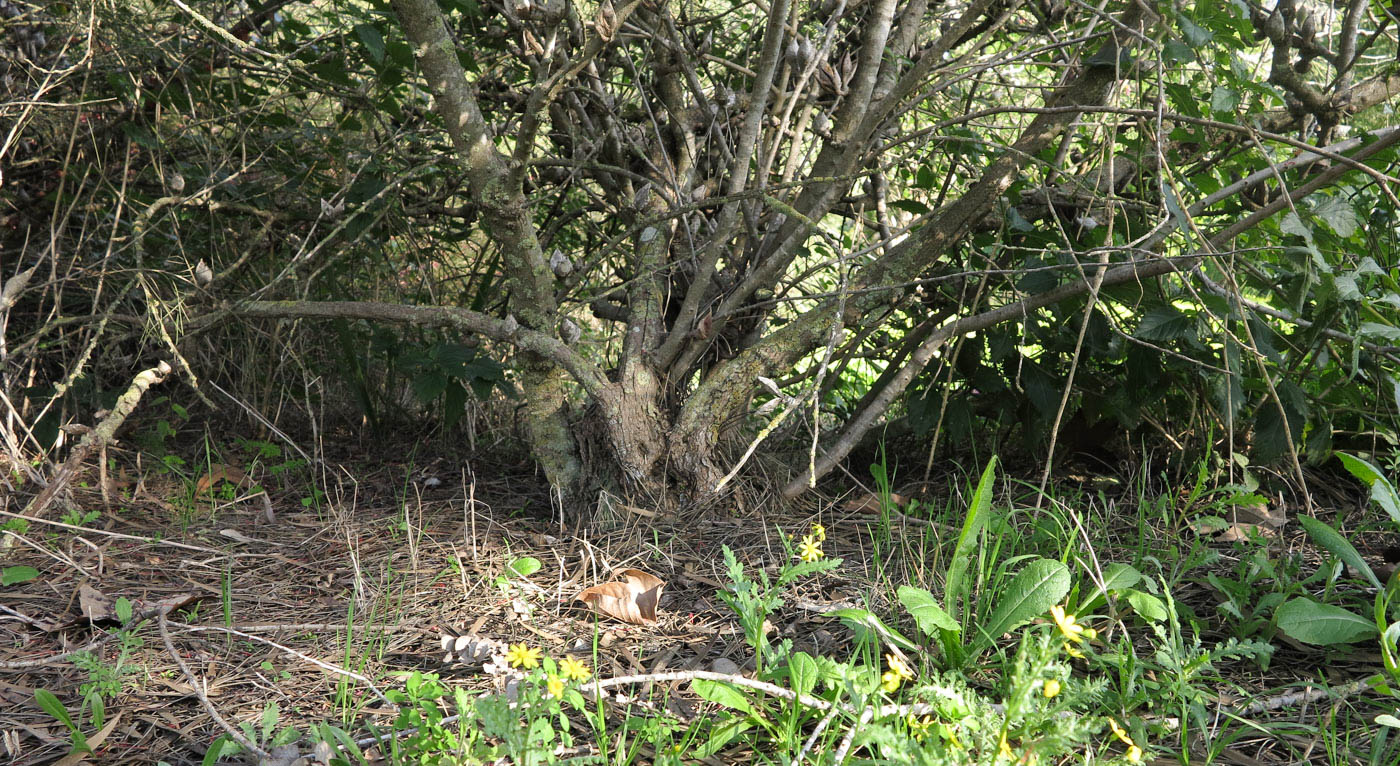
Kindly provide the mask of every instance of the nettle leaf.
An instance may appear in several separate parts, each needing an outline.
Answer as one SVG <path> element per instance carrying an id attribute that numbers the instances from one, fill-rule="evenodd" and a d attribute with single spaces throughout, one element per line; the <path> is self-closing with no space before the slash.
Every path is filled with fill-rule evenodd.
<path id="1" fill-rule="evenodd" d="M 1312 231 L 1302 219 L 1293 211 L 1289 211 L 1280 222 L 1280 229 L 1283 233 L 1301 237 L 1310 243 L 1312 240 Z"/>
<path id="2" fill-rule="evenodd" d="M 1350 203 L 1340 197 L 1326 197 L 1314 207 L 1313 213 L 1327 224 L 1339 237 L 1349 238 L 1359 229 L 1359 221 L 1354 208 Z"/>
<path id="3" fill-rule="evenodd" d="M 1335 277 L 1334 282 L 1334 286 L 1338 295 L 1342 300 L 1354 302 L 1359 301 L 1364 297 L 1359 289 L 1354 276 L 1349 274 L 1344 274 Z"/>
<path id="4" fill-rule="evenodd" d="M 937 635 L 937 630 L 957 632 L 961 630 L 958 622 L 942 608 L 928 590 L 906 585 L 897 590 L 899 600 L 915 620 L 920 631 L 927 636 Z"/>
<path id="5" fill-rule="evenodd" d="M 1379 338 L 1390 341 L 1400 340 L 1400 329 L 1387 325 L 1375 322 L 1362 322 L 1358 329 L 1358 335 Z"/>
<path id="6" fill-rule="evenodd" d="M 1148 311 L 1140 320 L 1134 336 L 1145 340 L 1166 341 L 1194 337 L 1194 319 L 1171 306 L 1161 306 Z"/>
<path id="7" fill-rule="evenodd" d="M 382 33 L 371 24 L 355 24 L 354 31 L 357 37 L 364 46 L 374 64 L 381 64 L 385 57 L 385 43 Z"/>
<path id="8" fill-rule="evenodd" d="M 1002 593 L 996 607 L 982 626 L 984 632 L 979 636 L 978 647 L 984 646 L 995 638 L 1011 631 L 1045 613 L 1053 605 L 1058 604 L 1069 591 L 1071 578 L 1067 567 L 1061 562 L 1048 559 L 1039 559 L 1032 562 L 1015 575 Z"/>
<path id="9" fill-rule="evenodd" d="M 1295 598 L 1282 605 L 1275 613 L 1277 625 L 1285 634 L 1300 642 L 1321 646 L 1356 642 L 1374 637 L 1379 633 L 1374 621 L 1337 606 L 1322 603 L 1306 598 Z"/>
<path id="10" fill-rule="evenodd" d="M 1221 86 L 1216 86 L 1212 92 L 1211 101 L 1211 110 L 1218 113 L 1232 113 L 1238 106 L 1240 102 L 1239 94 L 1234 90 Z"/>

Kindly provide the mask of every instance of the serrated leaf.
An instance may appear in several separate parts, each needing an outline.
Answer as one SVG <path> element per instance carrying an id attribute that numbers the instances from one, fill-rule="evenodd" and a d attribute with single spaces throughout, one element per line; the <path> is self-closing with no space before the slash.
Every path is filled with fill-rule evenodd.
<path id="1" fill-rule="evenodd" d="M 1395 341 L 1400 340 L 1400 329 L 1387 325 L 1375 322 L 1362 322 L 1358 329 L 1358 335 L 1362 336 L 1379 338 L 1390 341 Z"/>
<path id="2" fill-rule="evenodd" d="M 1348 540 L 1330 525 L 1311 517 L 1299 515 L 1298 520 L 1311 540 L 1331 553 L 1355 571 L 1364 575 L 1375 588 L 1383 588 L 1382 584 L 1366 562 Z"/>
<path id="3" fill-rule="evenodd" d="M 1359 227 L 1359 221 L 1354 207 L 1344 199 L 1337 197 L 1326 197 L 1314 208 L 1313 213 L 1327 224 L 1339 237 L 1347 238 L 1353 235 Z"/>
<path id="4" fill-rule="evenodd" d="M 1060 602 L 1070 589 L 1070 575 L 1067 567 L 1061 562 L 1048 559 L 1039 559 L 1030 563 L 1013 577 L 1001 594 L 996 607 L 982 625 L 982 633 L 978 636 L 977 647 L 984 647 L 997 637 L 1009 632 L 1045 613 L 1052 606 Z"/>
<path id="5" fill-rule="evenodd" d="M 369 54 L 372 61 L 376 64 L 382 63 L 385 57 L 385 41 L 378 29 L 369 24 L 357 24 L 354 28 L 354 32 Z"/>
<path id="6" fill-rule="evenodd" d="M 928 590 L 906 585 L 900 587 L 897 592 L 899 600 L 914 619 L 920 631 L 927 636 L 936 636 L 939 629 L 958 633 L 961 629 L 957 621 L 942 608 Z"/>
<path id="7" fill-rule="evenodd" d="M 1300 642 L 1321 646 L 1350 643 L 1374 637 L 1379 633 L 1374 622 L 1340 607 L 1321 603 L 1305 598 L 1295 598 L 1282 605 L 1275 613 L 1276 625 L 1287 635 Z"/>
<path id="8" fill-rule="evenodd" d="M 1133 336 L 1150 341 L 1167 341 L 1187 338 L 1194 335 L 1194 319 L 1169 306 L 1160 306 L 1144 313 Z"/>

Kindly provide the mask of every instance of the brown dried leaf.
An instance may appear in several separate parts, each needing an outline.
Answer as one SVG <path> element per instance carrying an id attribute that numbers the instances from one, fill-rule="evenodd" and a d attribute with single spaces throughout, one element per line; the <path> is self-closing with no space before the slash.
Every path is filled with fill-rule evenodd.
<path id="1" fill-rule="evenodd" d="M 869 493 L 861 497 L 851 499 L 843 504 L 843 510 L 852 513 L 877 514 L 881 511 L 881 496 L 876 493 Z M 890 493 L 889 498 L 894 507 L 901 507 L 907 503 L 908 497 L 895 493 Z"/>
<path id="2" fill-rule="evenodd" d="M 607 583 L 585 589 L 576 596 L 576 600 L 584 601 L 596 612 L 631 624 L 648 625 L 656 623 L 656 608 L 666 583 L 653 575 L 637 569 L 627 569 L 622 572 L 623 581 Z"/>
<path id="3" fill-rule="evenodd" d="M 202 495 L 207 493 L 222 481 L 227 481 L 236 485 L 244 482 L 248 477 L 238 466 L 219 464 L 212 466 L 209 472 L 196 481 L 196 495 Z"/>

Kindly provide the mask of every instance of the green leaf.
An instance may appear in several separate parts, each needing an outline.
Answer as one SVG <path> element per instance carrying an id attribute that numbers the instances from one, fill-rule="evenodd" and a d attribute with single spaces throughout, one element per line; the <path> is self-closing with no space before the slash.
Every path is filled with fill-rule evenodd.
<path id="1" fill-rule="evenodd" d="M 1134 336 L 1142 339 L 1152 341 L 1165 341 L 1188 338 L 1194 335 L 1194 319 L 1188 316 L 1171 306 L 1161 306 L 1148 311 L 1140 320 Z"/>
<path id="2" fill-rule="evenodd" d="M 1385 324 L 1374 322 L 1362 322 L 1358 329 L 1358 336 L 1380 338 L 1389 341 L 1395 341 L 1400 340 L 1400 329 Z"/>
<path id="3" fill-rule="evenodd" d="M 508 564 L 508 569 L 513 573 L 521 577 L 528 577 L 538 571 L 542 568 L 542 563 L 536 558 L 527 556 L 515 559 Z"/>
<path id="4" fill-rule="evenodd" d="M 868 610 L 857 608 L 847 608 L 829 612 L 828 616 L 836 617 L 863 637 L 873 634 L 882 640 L 907 651 L 917 651 L 920 647 L 886 624 L 876 615 Z"/>
<path id="5" fill-rule="evenodd" d="M 236 754 L 241 750 L 240 746 L 225 734 L 217 738 L 211 745 L 201 762 L 203 766 L 212 766 L 226 755 L 231 755 Z"/>
<path id="6" fill-rule="evenodd" d="M 1071 578 L 1068 569 L 1062 562 L 1042 558 L 1032 562 L 1015 575 L 1000 596 L 996 607 L 981 627 L 978 643 L 979 648 L 988 645 L 997 637 L 1013 630 L 1043 614 L 1052 606 L 1060 602 L 1069 591 Z"/>
<path id="7" fill-rule="evenodd" d="M 820 675 L 820 671 L 816 660 L 810 655 L 804 652 L 795 652 L 788 660 L 789 675 L 792 689 L 799 694 L 810 694 L 815 687 Z"/>
<path id="8" fill-rule="evenodd" d="M 1366 562 L 1348 540 L 1330 525 L 1311 517 L 1299 515 L 1298 520 L 1309 537 L 1313 542 L 1327 550 L 1354 570 L 1363 574 L 1375 588 L 1383 588 L 1382 584 Z"/>
<path id="9" fill-rule="evenodd" d="M 1371 489 L 1371 499 L 1383 508 L 1394 522 L 1400 523 L 1400 495 L 1384 475 L 1371 463 L 1359 457 L 1338 451 L 1337 456 L 1347 470 Z M 1398 383 L 1396 396 L 1400 399 L 1400 385 Z"/>
<path id="10" fill-rule="evenodd" d="M 980 479 L 954 550 L 945 580 L 945 605 L 950 615 L 956 620 L 960 610 L 960 604 L 968 594 L 970 586 L 964 582 L 966 571 L 983 528 L 986 524 L 990 513 L 991 494 L 993 490 L 996 456 L 989 460 Z"/>
<path id="11" fill-rule="evenodd" d="M 1240 102 L 1239 94 L 1233 90 L 1227 88 L 1222 85 L 1218 85 L 1214 89 L 1211 96 L 1211 108 L 1213 112 L 1222 113 L 1233 113 L 1238 106 Z"/>
<path id="12" fill-rule="evenodd" d="M 354 28 L 354 32 L 369 54 L 372 61 L 376 64 L 382 63 L 385 57 L 385 44 L 383 36 L 377 28 L 369 24 L 357 24 Z"/>
<path id="13" fill-rule="evenodd" d="M 36 689 L 34 693 L 36 701 L 41 709 L 55 719 L 59 721 L 72 731 L 76 731 L 77 729 L 68 711 L 55 695 L 44 689 Z"/>
<path id="14" fill-rule="evenodd" d="M 1340 607 L 1321 603 L 1305 598 L 1295 598 L 1282 605 L 1275 613 L 1276 625 L 1287 635 L 1301 642 L 1321 646 L 1350 643 L 1374 637 L 1378 632 L 1374 622 Z"/>
<path id="15" fill-rule="evenodd" d="M 1348 238 L 1352 236 L 1360 226 L 1354 207 L 1344 199 L 1337 197 L 1326 197 L 1314 208 L 1313 213 L 1327 224 L 1339 237 Z"/>
<path id="16" fill-rule="evenodd" d="M 692 683 L 692 688 L 698 695 L 707 700 L 731 709 L 740 711 L 759 720 L 764 720 L 760 712 L 754 708 L 749 699 L 735 687 L 727 683 L 702 679 L 694 679 Z"/>
<path id="17" fill-rule="evenodd" d="M 5 567 L 0 572 L 0 585 L 7 586 L 25 582 L 37 578 L 39 574 L 38 570 L 32 567 L 20 565 Z"/>
<path id="18" fill-rule="evenodd" d="M 1132 588 L 1125 594 L 1128 602 L 1138 615 L 1151 622 L 1162 622 L 1170 616 L 1165 604 L 1155 596 Z"/>
<path id="19" fill-rule="evenodd" d="M 900 199 L 890 203 L 891 206 L 909 213 L 922 216 L 930 212 L 930 208 L 925 204 L 916 200 L 910 199 Z"/>
<path id="20" fill-rule="evenodd" d="M 1091 595 L 1080 602 L 1073 612 L 1077 613 L 1088 612 L 1104 601 L 1106 594 L 1131 588 L 1141 581 L 1143 576 L 1137 569 L 1125 563 L 1116 562 L 1109 565 L 1104 571 L 1102 585 L 1095 588 Z"/>
<path id="21" fill-rule="evenodd" d="M 927 636 L 936 636 L 938 629 L 960 633 L 961 628 L 957 621 L 942 608 L 928 590 L 906 585 L 899 587 L 897 592 L 899 600 L 915 620 L 920 631 Z"/>

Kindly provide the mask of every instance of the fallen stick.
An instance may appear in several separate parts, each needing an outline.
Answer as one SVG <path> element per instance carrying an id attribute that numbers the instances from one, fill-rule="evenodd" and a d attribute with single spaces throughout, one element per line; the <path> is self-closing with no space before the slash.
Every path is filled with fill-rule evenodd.
<path id="1" fill-rule="evenodd" d="M 117 401 L 111 412 L 94 428 L 86 433 L 47 485 L 26 507 L 23 513 L 29 516 L 40 516 L 77 474 L 85 460 L 98 448 L 104 448 L 114 441 L 116 432 L 135 408 L 146 391 L 152 385 L 163 382 L 172 369 L 167 362 L 162 361 L 154 368 L 145 370 L 137 374 L 128 388 Z"/>

